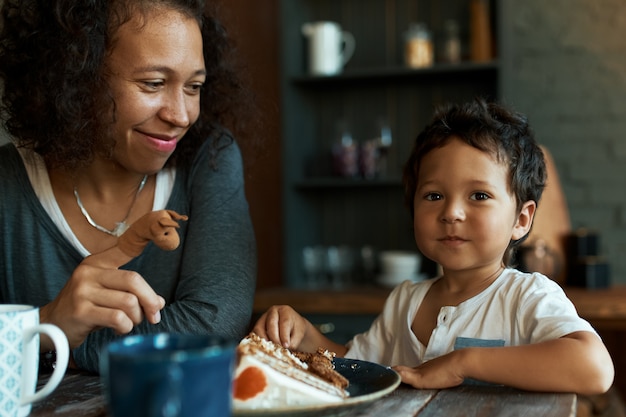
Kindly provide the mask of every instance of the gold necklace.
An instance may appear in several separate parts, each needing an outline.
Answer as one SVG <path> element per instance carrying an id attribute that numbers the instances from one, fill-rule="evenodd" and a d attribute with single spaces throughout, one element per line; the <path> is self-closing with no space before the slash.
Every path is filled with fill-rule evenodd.
<path id="1" fill-rule="evenodd" d="M 116 223 L 116 227 L 112 230 L 106 228 L 97 224 L 89 214 L 82 203 L 76 185 L 73 190 L 77 204 L 81 212 L 89 224 L 96 229 L 104 233 L 117 237 L 121 236 L 128 228 L 129 226 L 126 222 L 135 204 L 139 194 L 143 189 L 149 176 L 145 174 L 139 186 L 127 213 L 125 217 L 122 221 Z"/>

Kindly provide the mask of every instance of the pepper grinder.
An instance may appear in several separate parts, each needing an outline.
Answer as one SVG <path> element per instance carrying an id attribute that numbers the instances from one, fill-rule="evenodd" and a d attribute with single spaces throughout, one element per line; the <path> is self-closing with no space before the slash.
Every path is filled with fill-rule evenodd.
<path id="1" fill-rule="evenodd" d="M 490 61 L 493 57 L 492 34 L 490 20 L 490 13 L 488 0 L 471 0 L 470 7 L 470 60 L 477 62 L 481 62 Z"/>

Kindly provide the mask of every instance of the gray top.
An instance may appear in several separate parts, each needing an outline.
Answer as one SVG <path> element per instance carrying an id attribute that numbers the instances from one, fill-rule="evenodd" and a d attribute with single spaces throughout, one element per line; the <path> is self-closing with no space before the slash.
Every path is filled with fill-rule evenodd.
<path id="1" fill-rule="evenodd" d="M 214 333 L 238 340 L 247 332 L 252 310 L 256 278 L 256 250 L 254 234 L 245 196 L 241 156 L 236 143 L 223 148 L 218 155 L 215 170 L 210 166 L 207 140 L 189 169 L 178 167 L 174 186 L 166 208 L 189 216 L 189 220 L 180 224 L 181 245 L 175 251 L 167 252 L 150 243 L 141 255 L 122 268 L 139 272 L 158 294 L 166 299 L 160 324 L 153 325 L 145 321 L 133 329 L 132 334 L 161 332 L 184 333 Z M 0 235 L 2 239 L 0 247 L 0 302 L 42 306 L 54 299 L 83 258 L 60 232 L 40 203 L 31 185 L 21 158 L 13 143 L 0 147 Z M 91 333 L 82 345 L 73 350 L 73 357 L 80 368 L 98 372 L 99 351 L 108 341 L 120 337 L 108 328 Z"/>

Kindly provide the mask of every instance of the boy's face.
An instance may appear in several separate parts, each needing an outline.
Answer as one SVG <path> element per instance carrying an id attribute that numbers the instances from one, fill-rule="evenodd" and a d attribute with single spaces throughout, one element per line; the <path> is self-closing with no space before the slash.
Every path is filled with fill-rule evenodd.
<path id="1" fill-rule="evenodd" d="M 423 157 L 418 174 L 417 188 L 414 198 L 414 232 L 417 245 L 423 254 L 441 265 L 445 271 L 492 271 L 502 264 L 503 255 L 511 239 L 515 240 L 524 236 L 530 228 L 535 206 L 534 202 L 526 202 L 518 216 L 515 198 L 508 188 L 508 167 L 506 163 L 500 163 L 490 155 L 454 138 L 442 148 L 435 148 Z"/>

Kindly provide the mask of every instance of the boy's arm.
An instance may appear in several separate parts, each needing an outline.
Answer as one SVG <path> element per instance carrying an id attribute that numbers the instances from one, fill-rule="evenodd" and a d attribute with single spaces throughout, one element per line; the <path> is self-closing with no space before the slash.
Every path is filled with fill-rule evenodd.
<path id="1" fill-rule="evenodd" d="M 347 351 L 347 347 L 336 343 L 325 337 L 315 326 L 289 306 L 283 305 L 270 307 L 258 320 L 253 329 L 256 334 L 289 349 L 313 353 L 320 347 L 333 352 L 339 357 L 343 357 Z"/>
<path id="2" fill-rule="evenodd" d="M 460 384 L 465 377 L 534 391 L 573 392 L 580 394 L 599 394 L 607 391 L 613 382 L 614 370 L 611 358 L 601 340 L 593 333 L 581 331 L 570 334 L 558 339 L 529 345 L 495 348 L 468 348 L 459 350 L 427 362 L 416 368 L 396 367 L 404 382 L 419 388 L 445 388 Z"/>

